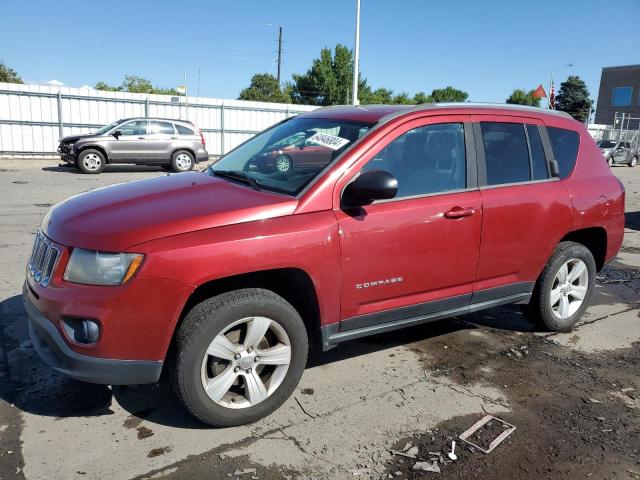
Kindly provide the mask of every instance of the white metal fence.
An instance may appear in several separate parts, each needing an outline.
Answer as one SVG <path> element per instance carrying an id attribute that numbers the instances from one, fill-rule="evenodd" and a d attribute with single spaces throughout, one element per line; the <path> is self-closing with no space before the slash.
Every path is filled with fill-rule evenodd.
<path id="1" fill-rule="evenodd" d="M 121 118 L 141 116 L 190 120 L 201 129 L 205 137 L 209 154 L 213 156 L 221 155 L 256 133 L 287 117 L 312 110 L 317 107 L 207 98 L 97 91 L 93 89 L 0 83 L 0 156 L 32 156 L 55 155 L 59 139 L 63 136 L 90 132 Z"/>

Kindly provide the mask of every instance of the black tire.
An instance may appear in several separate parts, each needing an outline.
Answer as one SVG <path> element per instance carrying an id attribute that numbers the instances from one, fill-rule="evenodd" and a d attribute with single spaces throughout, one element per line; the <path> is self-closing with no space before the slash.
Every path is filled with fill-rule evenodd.
<path id="1" fill-rule="evenodd" d="M 523 312 L 528 319 L 550 331 L 568 331 L 575 325 L 586 309 L 594 289 L 596 273 L 596 265 L 592 253 L 584 245 L 573 242 L 560 242 L 537 280 L 529 305 L 523 306 Z M 587 291 L 580 307 L 569 318 L 561 319 L 554 315 L 551 305 L 550 296 L 556 276 L 561 266 L 572 259 L 580 259 L 586 264 L 588 277 Z"/>
<path id="2" fill-rule="evenodd" d="M 607 160 L 607 164 L 611 167 L 614 165 L 614 161 L 613 157 L 609 157 Z"/>
<path id="3" fill-rule="evenodd" d="M 173 171 L 178 173 L 190 171 L 194 168 L 195 164 L 195 160 L 194 155 L 190 152 L 186 150 L 178 150 L 172 154 L 171 161 L 171 167 Z M 187 157 L 190 161 L 187 167 L 184 164 L 184 162 Z"/>
<path id="4" fill-rule="evenodd" d="M 638 156 L 634 156 L 631 160 L 628 165 L 630 167 L 635 167 L 637 165 L 638 161 Z"/>
<path id="5" fill-rule="evenodd" d="M 105 157 L 101 151 L 94 149 L 86 149 L 79 154 L 76 162 L 77 166 L 83 173 L 90 174 L 98 174 L 105 170 L 106 165 L 106 161 Z"/>
<path id="6" fill-rule="evenodd" d="M 298 312 L 283 298 L 268 290 L 252 288 L 232 291 L 207 299 L 196 305 L 191 309 L 178 329 L 175 336 L 173 361 L 169 372 L 174 391 L 185 407 L 198 419 L 212 426 L 221 427 L 237 426 L 253 422 L 270 414 L 286 401 L 297 385 L 305 368 L 308 351 L 308 340 L 305 326 Z M 204 355 L 211 341 L 233 323 L 241 319 L 256 316 L 264 316 L 278 323 L 285 331 L 290 341 L 291 353 L 289 367 L 280 385 L 265 399 L 255 405 L 244 408 L 228 408 L 213 401 L 205 391 L 201 376 Z"/>

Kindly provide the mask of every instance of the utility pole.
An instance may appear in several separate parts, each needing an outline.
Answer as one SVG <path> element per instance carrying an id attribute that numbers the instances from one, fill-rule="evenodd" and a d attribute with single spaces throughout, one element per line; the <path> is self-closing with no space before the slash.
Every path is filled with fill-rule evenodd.
<path id="1" fill-rule="evenodd" d="M 281 75 L 282 51 L 282 28 L 280 25 L 279 29 L 278 44 L 278 50 L 277 71 L 277 82 L 280 87 Z"/>
<path id="2" fill-rule="evenodd" d="M 356 17 L 355 40 L 354 58 L 353 81 L 353 86 L 352 91 L 353 95 L 352 104 L 355 105 L 359 105 L 358 98 L 359 68 L 359 48 L 360 26 L 360 0 L 356 0 Z"/>

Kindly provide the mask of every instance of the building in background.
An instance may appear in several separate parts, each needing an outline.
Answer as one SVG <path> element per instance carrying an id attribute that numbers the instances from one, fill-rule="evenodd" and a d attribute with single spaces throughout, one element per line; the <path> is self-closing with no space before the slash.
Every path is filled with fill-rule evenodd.
<path id="1" fill-rule="evenodd" d="M 595 124 L 613 125 L 616 113 L 620 117 L 622 113 L 636 119 L 629 123 L 628 128 L 635 129 L 639 128 L 640 110 L 640 65 L 630 65 L 626 66 L 604 67 L 602 71 L 595 116 Z M 627 121 L 624 126 L 627 127 Z"/>

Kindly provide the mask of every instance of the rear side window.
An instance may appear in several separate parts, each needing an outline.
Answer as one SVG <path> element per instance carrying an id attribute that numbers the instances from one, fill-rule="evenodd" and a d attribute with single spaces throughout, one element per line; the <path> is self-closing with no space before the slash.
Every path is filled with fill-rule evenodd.
<path id="1" fill-rule="evenodd" d="M 487 179 L 487 185 L 497 185 L 531 181 L 531 174 L 529 160 L 529 152 L 523 124 L 517 123 L 504 123 L 480 122 L 484 148 Z"/>
<path id="2" fill-rule="evenodd" d="M 526 127 L 529 140 L 529 144 L 531 153 L 532 168 L 533 180 L 541 180 L 549 178 L 544 150 L 537 125 L 527 125 Z"/>
<path id="3" fill-rule="evenodd" d="M 177 130 L 179 135 L 194 135 L 194 131 L 191 129 L 179 124 L 175 124 L 175 126 Z"/>
<path id="4" fill-rule="evenodd" d="M 148 133 L 155 134 L 169 134 L 173 135 L 175 132 L 173 124 L 168 122 L 155 121 L 151 121 L 149 126 L 150 132 Z"/>
<path id="5" fill-rule="evenodd" d="M 430 194 L 464 189 L 466 185 L 466 158 L 463 123 L 447 123 L 423 126 L 411 130 L 394 139 L 379 152 L 364 167 L 361 171 L 384 170 L 393 174 L 398 179 L 398 191 L 396 198 Z"/>
<path id="6" fill-rule="evenodd" d="M 560 179 L 566 178 L 572 171 L 575 165 L 577 157 L 579 145 L 579 136 L 577 132 L 570 130 L 554 127 L 547 127 L 547 131 L 549 136 L 554 155 L 559 165 Z"/>

